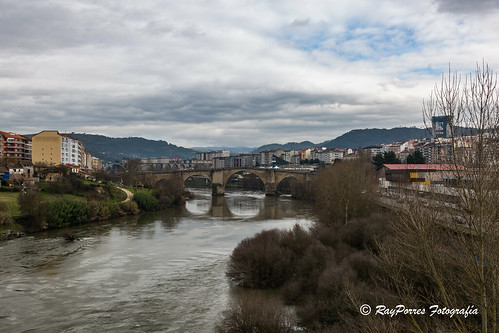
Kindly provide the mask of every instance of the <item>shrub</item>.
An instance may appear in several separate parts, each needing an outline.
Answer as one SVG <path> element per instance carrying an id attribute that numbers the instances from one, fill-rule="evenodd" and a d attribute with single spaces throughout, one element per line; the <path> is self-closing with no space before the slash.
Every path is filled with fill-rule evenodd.
<path id="1" fill-rule="evenodd" d="M 359 250 L 369 249 L 372 250 L 377 251 L 377 241 L 381 241 L 384 237 L 390 233 L 390 230 L 388 220 L 390 215 L 376 213 L 366 218 L 359 218 L 351 220 L 346 227 L 341 229 L 341 240 L 347 244 Z"/>
<path id="2" fill-rule="evenodd" d="M 65 194 L 73 193 L 73 189 L 70 182 L 64 181 L 62 182 L 50 182 L 46 185 L 46 189 L 45 189 L 48 193 Z"/>
<path id="3" fill-rule="evenodd" d="M 348 264 L 356 274 L 357 278 L 363 281 L 368 281 L 372 279 L 372 274 L 379 273 L 380 271 L 378 263 L 375 258 L 371 253 L 364 251 L 362 252 L 358 251 L 351 254 L 351 255 L 344 259 L 344 263 Z"/>
<path id="4" fill-rule="evenodd" d="M 281 238 L 281 242 L 282 246 L 289 248 L 295 255 L 299 256 L 303 256 L 307 250 L 312 244 L 316 243 L 316 240 L 311 236 L 309 232 L 303 229 L 303 228 L 296 224 L 291 231 L 283 231 L 283 237 Z"/>
<path id="5" fill-rule="evenodd" d="M 167 181 L 163 180 L 158 183 L 155 188 L 154 195 L 158 200 L 159 208 L 164 209 L 176 205 L 182 204 L 184 201 L 183 194 L 184 196 L 184 187 L 183 183 L 182 178 L 172 178 Z"/>
<path id="6" fill-rule="evenodd" d="M 11 216 L 7 213 L 2 211 L 0 211 L 0 226 L 4 225 L 8 226 L 13 224 L 13 220 Z"/>
<path id="7" fill-rule="evenodd" d="M 151 192 L 144 192 L 140 191 L 142 192 L 136 192 L 134 195 L 134 200 L 137 204 L 139 209 L 147 211 L 151 211 L 158 210 L 159 208 L 159 203 L 157 199 L 155 198 Z"/>
<path id="8" fill-rule="evenodd" d="M 324 247 L 306 231 L 296 224 L 293 229 L 289 231 L 282 231 L 275 229 L 263 231 L 250 238 L 245 239 L 239 243 L 232 253 L 229 265 L 228 276 L 242 286 L 254 288 L 273 288 L 281 286 L 295 274 L 298 263 L 305 255 L 311 246 L 315 244 L 328 252 Z"/>
<path id="9" fill-rule="evenodd" d="M 129 201 L 127 202 L 123 202 L 119 203 L 119 208 L 127 215 L 133 215 L 138 214 L 140 210 L 139 211 L 138 204 L 134 201 Z"/>
<path id="10" fill-rule="evenodd" d="M 286 303 L 291 304 L 301 304 L 308 295 L 316 293 L 318 280 L 322 272 L 330 265 L 336 263 L 334 249 L 322 245 L 319 241 L 315 240 L 315 242 L 309 246 L 307 250 L 295 264 L 293 279 L 284 285 L 282 294 Z"/>
<path id="11" fill-rule="evenodd" d="M 80 201 L 63 198 L 51 202 L 48 207 L 48 219 L 49 227 L 54 228 L 58 228 L 67 226 L 80 224 L 89 221 L 90 217 L 91 210 L 89 206 L 85 203 Z"/>
<path id="12" fill-rule="evenodd" d="M 106 220 L 113 216 L 111 214 L 110 206 L 107 202 L 95 201 L 90 201 L 89 200 L 88 205 L 90 209 L 89 220 L 92 221 Z"/>
<path id="13" fill-rule="evenodd" d="M 6 212 L 8 209 L 7 204 L 3 202 L 0 202 L 0 212 Z"/>
<path id="14" fill-rule="evenodd" d="M 292 276 L 294 256 L 293 252 L 288 248 L 280 246 L 283 232 L 276 229 L 262 231 L 251 238 L 247 238 L 240 242 L 233 252 L 230 259 L 229 268 L 227 275 L 235 281 L 241 286 L 255 288 L 272 288 L 279 287 Z"/>
<path id="15" fill-rule="evenodd" d="M 216 331 L 220 333 L 239 332 L 272 333 L 283 333 L 294 332 L 293 325 L 293 321 L 291 316 L 282 305 L 276 300 L 270 300 L 263 297 L 250 294 L 237 301 L 232 303 L 227 310 L 223 312 L 223 316 L 216 327 Z"/>
<path id="16" fill-rule="evenodd" d="M 20 207 L 22 214 L 26 216 L 27 226 L 28 230 L 33 231 L 44 229 L 47 227 L 46 222 L 47 216 L 47 212 L 46 203 L 41 194 L 33 190 L 29 190 L 25 193 L 23 193 L 18 196 L 18 203 Z"/>
<path id="17" fill-rule="evenodd" d="M 348 281 L 354 281 L 356 275 L 348 265 L 331 265 L 321 273 L 317 280 L 317 289 L 315 293 L 309 293 L 304 303 L 297 308 L 297 313 L 301 320 L 303 325 L 309 328 L 315 329 L 319 329 L 330 326 L 342 321 L 344 315 L 352 311 L 345 289 Z"/>

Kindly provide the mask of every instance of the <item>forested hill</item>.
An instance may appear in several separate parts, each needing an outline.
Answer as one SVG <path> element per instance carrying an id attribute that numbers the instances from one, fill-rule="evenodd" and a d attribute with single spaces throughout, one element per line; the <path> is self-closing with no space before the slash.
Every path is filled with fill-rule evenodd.
<path id="1" fill-rule="evenodd" d="M 405 141 L 409 139 L 421 139 L 428 136 L 428 130 L 414 127 L 397 127 L 399 128 L 385 129 L 360 129 L 352 130 L 332 140 L 329 140 L 318 144 L 318 146 L 330 148 L 354 148 L 363 147 L 385 143 Z"/>
<path id="2" fill-rule="evenodd" d="M 302 149 L 311 148 L 317 145 L 309 141 L 304 141 L 302 142 L 291 142 L 284 144 L 278 144 L 276 143 L 263 145 L 253 151 L 252 153 L 258 153 L 262 151 L 271 150 L 284 149 L 282 150 Z"/>
<path id="3" fill-rule="evenodd" d="M 284 144 L 267 144 L 256 149 L 252 152 L 258 152 L 267 150 L 284 149 L 282 150 L 301 149 L 315 147 L 340 148 L 354 148 L 363 147 L 385 143 L 405 141 L 409 139 L 421 139 L 428 136 L 428 131 L 424 129 L 420 129 L 415 127 L 398 127 L 400 128 L 384 129 L 360 129 L 352 130 L 334 139 L 315 144 L 309 141 L 299 142 L 291 142 Z"/>
<path id="4" fill-rule="evenodd" d="M 162 157 L 188 159 L 195 157 L 195 151 L 187 148 L 177 146 L 161 140 L 150 140 L 138 137 L 114 138 L 101 135 L 86 134 L 70 133 L 69 135 L 83 142 L 85 147 L 85 151 L 89 152 L 93 155 L 105 161 L 120 161 L 124 158 L 135 158 Z"/>

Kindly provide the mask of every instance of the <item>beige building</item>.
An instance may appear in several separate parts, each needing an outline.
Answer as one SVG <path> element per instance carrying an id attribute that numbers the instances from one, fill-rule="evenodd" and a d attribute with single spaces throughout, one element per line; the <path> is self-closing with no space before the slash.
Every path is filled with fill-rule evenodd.
<path id="1" fill-rule="evenodd" d="M 71 164 L 83 167 L 84 163 L 84 146 L 82 142 L 65 134 L 61 134 L 57 131 L 43 131 L 33 136 L 32 141 L 32 160 L 34 164 L 59 165 L 64 164 L 66 165 Z"/>

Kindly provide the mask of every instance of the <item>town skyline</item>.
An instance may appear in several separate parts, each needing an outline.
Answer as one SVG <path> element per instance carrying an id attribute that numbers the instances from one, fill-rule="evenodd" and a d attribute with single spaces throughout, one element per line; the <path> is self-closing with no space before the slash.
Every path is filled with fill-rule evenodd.
<path id="1" fill-rule="evenodd" d="M 0 3 L 0 109 L 2 113 L 2 129 L 25 134 L 54 129 L 64 133 L 76 132 L 117 137 L 133 136 L 166 141 L 182 147 L 258 147 L 264 144 L 309 141 L 317 143 L 333 139 L 351 130 L 366 128 L 422 127 L 421 104 L 449 67 L 464 74 L 474 70 L 477 62 L 485 61 L 496 71 L 499 67 L 497 56 L 499 49 L 499 5 L 493 1 L 470 1 L 428 0 L 408 4 L 397 1 L 345 1 L 304 3 L 296 1 L 226 3 L 221 1 L 169 3 L 154 1 L 139 4 L 133 1 L 54 1 L 46 3 L 21 1 Z"/>

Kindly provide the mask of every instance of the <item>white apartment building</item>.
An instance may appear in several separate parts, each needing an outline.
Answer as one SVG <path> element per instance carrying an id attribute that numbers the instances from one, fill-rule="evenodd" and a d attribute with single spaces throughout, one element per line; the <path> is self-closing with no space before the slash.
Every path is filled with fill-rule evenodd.
<path id="1" fill-rule="evenodd" d="M 83 143 L 80 141 L 64 134 L 61 134 L 61 164 L 71 164 L 79 166 L 83 166 L 84 164 L 83 158 L 84 154 Z"/>

